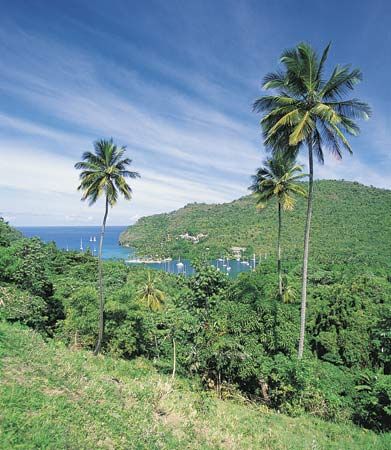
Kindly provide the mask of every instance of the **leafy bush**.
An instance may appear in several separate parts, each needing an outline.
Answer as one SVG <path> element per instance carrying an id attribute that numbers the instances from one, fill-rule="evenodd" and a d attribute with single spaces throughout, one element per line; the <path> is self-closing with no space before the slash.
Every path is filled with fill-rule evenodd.
<path id="1" fill-rule="evenodd" d="M 378 321 L 371 331 L 372 364 L 376 368 L 382 368 L 385 375 L 391 375 L 391 304 L 386 302 L 382 307 L 379 313 L 379 319 Z"/>
<path id="2" fill-rule="evenodd" d="M 19 322 L 40 331 L 44 331 L 48 324 L 48 308 L 46 302 L 41 298 L 20 290 L 12 286 L 0 286 L 0 318 L 12 322 Z"/>
<path id="3" fill-rule="evenodd" d="M 212 306 L 218 295 L 222 293 L 228 282 L 225 276 L 214 267 L 202 262 L 194 262 L 195 274 L 187 279 L 187 285 L 189 289 L 189 294 L 187 300 L 189 304 L 197 308 L 207 309 Z"/>
<path id="4" fill-rule="evenodd" d="M 356 423 L 365 427 L 381 431 L 391 431 L 391 380 L 390 376 L 370 373 L 364 373 L 357 378 L 356 393 L 354 396 L 354 404 L 353 419 Z"/>
<path id="5" fill-rule="evenodd" d="M 0 252 L 0 258 L 4 261 L 0 262 L 0 267 L 3 267 L 2 274 L 2 278 L 8 281 L 13 281 L 17 286 L 30 292 L 34 295 L 40 296 L 46 298 L 50 297 L 53 293 L 53 285 L 49 278 L 49 272 L 48 268 L 49 260 L 45 244 L 37 238 L 31 239 L 20 239 L 16 241 L 5 251 Z"/>
<path id="6" fill-rule="evenodd" d="M 273 364 L 268 378 L 270 390 L 270 402 L 274 407 L 287 414 L 296 415 L 306 412 L 324 419 L 345 421 L 351 416 L 351 403 L 350 399 L 353 391 L 353 378 L 349 372 L 345 372 L 329 364 L 320 362 L 315 359 L 310 359 L 298 361 L 278 354 L 273 360 Z"/>
<path id="7" fill-rule="evenodd" d="M 63 339 L 69 344 L 72 344 L 78 347 L 83 346 L 91 348 L 95 343 L 97 335 L 98 311 L 98 296 L 97 289 L 90 286 L 86 286 L 74 291 L 65 304 L 65 319 L 59 325 L 57 335 Z"/>
<path id="8" fill-rule="evenodd" d="M 9 225 L 1 216 L 0 219 L 0 247 L 6 247 L 11 245 L 11 243 L 17 240 L 22 238 L 22 234 L 14 228 Z"/>
<path id="9" fill-rule="evenodd" d="M 321 285 L 311 288 L 311 299 L 308 326 L 311 347 L 321 359 L 340 365 L 344 365 L 348 367 L 370 367 L 373 363 L 377 366 L 385 362 L 381 349 L 385 347 L 378 341 L 375 348 L 374 335 L 376 329 L 378 329 L 379 320 L 385 311 L 384 305 L 391 305 L 391 284 L 383 277 L 368 275 L 361 276 L 345 279 L 341 279 L 330 285 Z M 377 339 L 383 339 L 382 331 L 378 330 Z"/>

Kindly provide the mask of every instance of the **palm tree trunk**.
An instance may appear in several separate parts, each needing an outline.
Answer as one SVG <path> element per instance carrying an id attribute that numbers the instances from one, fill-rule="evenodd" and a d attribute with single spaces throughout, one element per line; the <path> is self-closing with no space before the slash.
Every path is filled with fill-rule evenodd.
<path id="1" fill-rule="evenodd" d="M 100 300 L 99 309 L 99 325 L 98 340 L 94 352 L 95 356 L 99 354 L 103 339 L 105 322 L 104 324 L 104 303 L 103 280 L 103 270 L 102 257 L 103 243 L 107 218 L 108 214 L 108 208 L 109 204 L 107 195 L 106 194 L 105 208 L 105 212 L 101 230 L 99 249 L 98 262 L 98 267 L 99 289 Z"/>
<path id="2" fill-rule="evenodd" d="M 313 156 L 312 141 L 308 140 L 309 164 L 309 186 L 308 193 L 307 212 L 305 229 L 304 240 L 303 266 L 302 271 L 302 287 L 301 304 L 300 327 L 300 334 L 298 350 L 298 359 L 302 359 L 303 355 L 305 334 L 306 314 L 307 292 L 307 276 L 308 268 L 309 246 L 310 233 L 312 213 L 313 191 Z"/>
<path id="3" fill-rule="evenodd" d="M 174 336 L 172 339 L 173 347 L 173 362 L 172 379 L 176 378 L 175 377 L 176 371 L 176 344 Z"/>
<path id="4" fill-rule="evenodd" d="M 281 258 L 281 239 L 282 217 L 281 204 L 279 200 L 278 205 L 278 229 L 277 250 L 277 264 L 279 288 L 279 292 L 280 300 L 282 297 L 282 279 Z"/>

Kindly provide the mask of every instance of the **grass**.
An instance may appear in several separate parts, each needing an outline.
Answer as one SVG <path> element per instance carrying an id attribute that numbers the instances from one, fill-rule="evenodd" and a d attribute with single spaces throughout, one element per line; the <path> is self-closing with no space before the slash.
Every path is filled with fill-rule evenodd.
<path id="1" fill-rule="evenodd" d="M 146 360 L 123 361 L 101 356 L 96 358 L 86 351 L 73 351 L 54 341 L 46 342 L 37 333 L 19 326 L 0 323 L 1 384 L 0 389 L 0 449 L 289 449 L 391 449 L 390 435 L 380 435 L 346 424 L 327 423 L 308 416 L 291 418 L 239 400 L 220 400 L 200 390 L 195 382 L 179 379 L 174 381 L 156 372 Z"/>

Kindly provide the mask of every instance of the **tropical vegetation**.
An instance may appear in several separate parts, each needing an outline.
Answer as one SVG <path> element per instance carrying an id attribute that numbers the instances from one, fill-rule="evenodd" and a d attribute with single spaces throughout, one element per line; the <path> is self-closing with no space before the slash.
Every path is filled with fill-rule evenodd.
<path id="1" fill-rule="evenodd" d="M 216 204 L 192 203 L 176 211 L 141 218 L 121 234 L 120 239 L 123 245 L 128 245 L 135 248 L 139 256 L 151 256 L 195 259 L 202 257 L 218 258 L 232 254 L 232 246 L 247 247 L 243 256 L 249 258 L 255 253 L 258 261 L 260 256 L 269 258 L 275 255 L 275 244 L 277 240 L 276 213 L 277 205 L 266 208 L 260 213 L 256 207 L 256 195 L 250 195 L 228 203 Z M 391 239 L 391 223 L 389 219 L 391 200 L 391 191 L 363 185 L 357 182 L 326 180 L 315 180 L 314 185 L 315 194 L 313 204 L 314 214 L 312 222 L 311 256 L 308 266 L 316 268 L 319 263 L 333 265 L 337 255 L 339 260 L 345 260 L 352 270 L 360 271 L 362 265 L 370 265 L 375 271 L 390 268 L 391 248 L 383 244 Z M 299 264 L 303 241 L 303 230 L 306 214 L 306 199 L 298 195 L 295 208 L 287 214 L 282 233 L 281 244 L 284 249 L 286 269 L 290 266 Z M 185 231 L 193 234 L 202 233 L 208 236 L 196 244 L 179 238 Z M 302 183 L 307 189 L 308 183 Z"/>
<path id="2" fill-rule="evenodd" d="M 282 302 L 276 295 L 277 276 L 274 261 L 270 258 L 255 271 L 231 280 L 203 261 L 196 263 L 196 274 L 190 277 L 176 276 L 162 272 L 158 278 L 142 267 L 128 268 L 123 262 L 103 261 L 106 302 L 106 328 L 101 350 L 107 356 L 129 360 L 142 357 L 161 374 L 199 384 L 211 395 L 221 399 L 237 399 L 294 417 L 305 416 L 347 425 L 352 423 L 379 431 L 387 431 L 389 427 L 391 386 L 390 381 L 391 359 L 390 349 L 391 287 L 389 270 L 374 270 L 371 265 L 350 265 L 336 256 L 332 265 L 325 262 L 309 269 L 309 311 L 304 360 L 296 361 L 300 306 L 297 302 Z M 80 349 L 94 350 L 98 333 L 96 318 L 99 314 L 98 261 L 92 255 L 60 251 L 52 244 L 45 244 L 39 240 L 22 238 L 2 222 L 2 231 L 11 238 L 0 248 L 1 320 L 30 327 L 46 338 L 67 346 L 74 351 L 67 358 L 62 350 L 59 357 L 78 360 Z M 141 292 L 164 293 L 164 304 L 156 309 L 141 299 Z M 290 285 L 296 290 L 300 284 L 300 264 L 286 267 Z"/>
<path id="3" fill-rule="evenodd" d="M 328 78 L 323 75 L 330 46 L 319 57 L 309 45 L 301 44 L 281 56 L 282 69 L 265 77 L 264 87 L 273 91 L 254 102 L 255 111 L 262 113 L 261 124 L 267 149 L 272 153 L 253 177 L 252 194 L 221 205 L 192 204 L 173 212 L 142 218 L 119 237 L 122 244 L 134 247 L 140 256 L 163 258 L 190 257 L 195 271 L 189 276 L 154 271 L 142 265 L 130 266 L 123 261 L 104 259 L 102 252 L 109 206 L 113 207 L 121 196 L 130 201 L 132 192 L 127 180 L 140 176 L 129 169 L 131 161 L 112 139 L 97 141 L 74 167 L 81 171 L 79 190 L 91 206 L 101 198 L 105 204 L 98 258 L 89 252 L 64 251 L 37 238 L 29 239 L 0 219 L 0 349 L 2 382 L 0 388 L 0 448 L 331 448 L 360 448 L 389 449 L 391 442 L 391 247 L 385 244 L 391 240 L 391 192 L 347 181 L 314 181 L 314 155 L 322 164 L 326 148 L 341 159 L 343 149 L 352 152 L 346 135 L 358 135 L 356 119 L 369 117 L 370 109 L 364 102 L 344 98 L 361 78 L 360 70 L 337 66 Z M 256 254 L 259 263 L 255 269 L 231 279 L 211 264 L 211 258 L 238 256 L 238 247 L 243 259 Z M 303 147 L 308 152 L 309 172 L 308 183 L 296 159 Z"/>

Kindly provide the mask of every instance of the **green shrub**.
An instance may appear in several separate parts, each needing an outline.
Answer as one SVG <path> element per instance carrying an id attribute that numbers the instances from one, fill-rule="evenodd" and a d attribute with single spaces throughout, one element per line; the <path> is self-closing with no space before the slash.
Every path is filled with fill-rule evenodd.
<path id="1" fill-rule="evenodd" d="M 330 285 L 319 285 L 310 289 L 311 297 L 309 308 L 309 318 L 307 327 L 310 346 L 320 358 L 331 363 L 351 367 L 371 367 L 371 363 L 377 366 L 386 364 L 382 349 L 386 343 L 381 344 L 383 330 L 379 330 L 375 338 L 375 329 L 379 328 L 378 324 L 381 317 L 385 313 L 386 305 L 391 305 L 391 284 L 385 278 L 368 274 L 350 278 L 343 278 Z"/>
<path id="2" fill-rule="evenodd" d="M 6 268 L 2 270 L 2 277 L 7 281 L 12 281 L 19 287 L 30 292 L 35 295 L 45 298 L 49 298 L 53 293 L 53 285 L 50 280 L 49 267 L 49 257 L 44 243 L 37 238 L 29 239 L 23 239 L 16 240 L 9 249 L 5 252 L 0 253 L 0 257 L 4 260 Z M 0 261 L 0 268 L 4 265 Z"/>
<path id="3" fill-rule="evenodd" d="M 354 396 L 354 403 L 353 420 L 358 424 L 368 428 L 380 431 L 391 431 L 391 377 L 388 375 L 374 374 L 369 372 L 360 375 L 357 380 L 356 388 L 356 392 Z"/>
<path id="4" fill-rule="evenodd" d="M 274 357 L 274 364 L 268 378 L 270 391 L 270 401 L 272 406 L 287 414 L 296 415 L 306 412 L 318 417 L 329 420 L 338 420 L 343 421 L 349 419 L 351 412 L 351 403 L 350 398 L 353 388 L 353 380 L 351 375 L 329 364 L 320 362 L 314 359 L 298 361 L 281 355 Z"/>
<path id="5" fill-rule="evenodd" d="M 0 286 L 0 317 L 5 320 L 12 322 L 19 322 L 40 331 L 44 331 L 48 324 L 48 308 L 45 300 L 39 297 L 20 290 L 12 286 Z"/>
<path id="6" fill-rule="evenodd" d="M 98 293 L 96 288 L 90 286 L 86 286 L 75 290 L 65 304 L 65 319 L 60 322 L 58 330 L 56 334 L 70 344 L 83 347 L 92 348 L 95 343 L 97 336 L 98 310 Z"/>
<path id="7" fill-rule="evenodd" d="M 22 238 L 22 234 L 14 228 L 9 225 L 8 224 L 1 216 L 0 219 L 0 247 L 5 247 L 9 246 L 15 241 Z"/>

